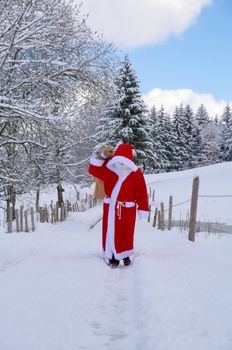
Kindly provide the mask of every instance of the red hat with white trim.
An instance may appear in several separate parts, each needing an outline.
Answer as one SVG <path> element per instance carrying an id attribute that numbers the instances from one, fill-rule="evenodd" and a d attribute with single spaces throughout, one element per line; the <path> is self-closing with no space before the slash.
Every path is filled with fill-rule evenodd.
<path id="1" fill-rule="evenodd" d="M 134 158 L 133 154 L 134 148 L 132 145 L 128 144 L 120 144 L 117 148 L 114 154 L 112 159 L 108 162 L 107 166 L 110 170 L 112 164 L 118 163 L 118 162 L 123 164 L 132 170 L 135 171 L 137 170 L 137 167 L 134 162 Z"/>

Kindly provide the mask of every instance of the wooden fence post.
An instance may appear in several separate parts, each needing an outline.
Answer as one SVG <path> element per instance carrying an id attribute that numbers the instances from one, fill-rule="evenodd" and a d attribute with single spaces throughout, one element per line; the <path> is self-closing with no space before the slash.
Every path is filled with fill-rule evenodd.
<path id="1" fill-rule="evenodd" d="M 20 206 L 20 231 L 23 231 L 23 213 L 24 209 L 23 206 Z"/>
<path id="2" fill-rule="evenodd" d="M 68 215 L 67 208 L 64 204 L 64 221 Z"/>
<path id="3" fill-rule="evenodd" d="M 193 180 L 192 190 L 191 205 L 190 213 L 189 232 L 188 239 L 194 242 L 195 240 L 196 219 L 197 215 L 198 193 L 199 191 L 199 177 L 195 177 Z"/>
<path id="4" fill-rule="evenodd" d="M 35 225 L 34 214 L 34 209 L 35 208 L 31 207 L 31 212 L 30 210 L 31 216 L 31 224 L 32 230 L 34 233 L 35 229 Z"/>
<path id="5" fill-rule="evenodd" d="M 40 223 L 43 223 L 43 208 L 41 207 L 39 207 L 39 215 L 40 221 L 39 219 Z"/>
<path id="6" fill-rule="evenodd" d="M 56 222 L 60 221 L 59 220 L 59 204 L 60 203 L 56 202 L 56 211 L 55 209 Z"/>
<path id="7" fill-rule="evenodd" d="M 157 226 L 156 225 L 157 218 L 158 212 L 158 208 L 155 208 L 155 212 L 153 222 L 153 227 Z"/>
<path id="8" fill-rule="evenodd" d="M 28 215 L 27 210 L 24 211 L 25 225 L 25 232 L 29 232 L 28 225 L 28 218 L 27 213 Z"/>
<path id="9" fill-rule="evenodd" d="M 64 205 L 62 202 L 60 210 L 60 222 L 63 221 L 64 221 Z"/>
<path id="10" fill-rule="evenodd" d="M 15 209 L 15 213 L 16 223 L 16 232 L 20 232 L 19 216 L 19 210 L 17 209 Z"/>
<path id="11" fill-rule="evenodd" d="M 13 213 L 13 209 L 10 205 L 9 209 L 8 220 L 7 224 L 8 230 L 7 228 L 7 233 L 12 233 L 12 227 Z"/>
<path id="12" fill-rule="evenodd" d="M 70 210 L 71 212 L 70 207 L 70 203 L 68 199 L 67 202 L 67 214 Z"/>
<path id="13" fill-rule="evenodd" d="M 148 222 L 150 222 L 151 216 L 151 205 L 149 205 L 149 209 Z"/>
<path id="14" fill-rule="evenodd" d="M 56 212 L 56 205 L 53 205 L 53 215 L 54 223 L 58 222 L 57 221 Z"/>
<path id="15" fill-rule="evenodd" d="M 155 190 L 153 190 L 152 195 L 152 201 L 154 204 L 155 198 Z"/>
<path id="16" fill-rule="evenodd" d="M 161 214 L 159 209 L 158 212 L 158 229 L 161 229 Z"/>
<path id="17" fill-rule="evenodd" d="M 173 202 L 173 198 L 171 195 L 169 198 L 169 203 L 168 218 L 168 230 L 171 230 L 172 226 L 172 210 Z"/>
<path id="18" fill-rule="evenodd" d="M 160 216 L 161 221 L 160 219 L 161 225 L 161 230 L 164 231 L 165 229 L 164 214 L 164 204 L 162 201 L 161 205 Z"/>
<path id="19" fill-rule="evenodd" d="M 50 217 L 50 222 L 53 223 L 54 223 L 54 218 L 53 205 L 53 201 L 51 201 L 50 208 L 50 214 L 51 212 Z"/>
<path id="20" fill-rule="evenodd" d="M 48 224 L 49 222 L 49 216 L 48 207 L 46 204 L 44 210 L 45 218 L 45 220 Z"/>

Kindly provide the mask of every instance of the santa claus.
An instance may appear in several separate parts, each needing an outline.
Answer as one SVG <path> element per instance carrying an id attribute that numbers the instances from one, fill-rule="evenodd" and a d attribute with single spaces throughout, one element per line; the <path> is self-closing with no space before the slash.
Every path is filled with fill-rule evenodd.
<path id="1" fill-rule="evenodd" d="M 140 168 L 138 168 L 134 162 L 133 150 L 133 146 L 126 144 L 120 144 L 111 159 L 107 159 L 107 155 L 101 151 L 101 159 L 91 158 L 89 168 L 89 173 L 95 177 L 103 181 L 106 195 L 103 201 L 103 214 L 102 237 L 103 256 L 112 268 L 117 267 L 122 259 L 127 267 L 131 262 L 130 258 L 134 253 L 134 231 L 136 216 L 136 212 L 137 208 L 139 218 L 147 218 L 149 213 L 148 204 L 148 195 L 144 177 Z"/>

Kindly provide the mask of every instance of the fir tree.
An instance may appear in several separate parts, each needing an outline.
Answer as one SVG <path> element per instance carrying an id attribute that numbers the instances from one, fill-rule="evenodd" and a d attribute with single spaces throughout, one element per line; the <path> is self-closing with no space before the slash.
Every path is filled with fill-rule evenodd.
<path id="1" fill-rule="evenodd" d="M 228 126 L 230 123 L 232 117 L 232 113 L 231 108 L 229 104 L 227 104 L 224 109 L 224 111 L 222 117 L 222 121 Z"/>
<path id="2" fill-rule="evenodd" d="M 150 114 L 150 118 L 152 122 L 151 133 L 153 144 L 154 153 L 153 166 L 150 168 L 155 172 L 167 172 L 171 171 L 175 169 L 175 165 L 177 161 L 176 156 L 176 136 L 173 129 L 173 124 L 169 114 L 166 113 L 163 106 L 161 106 L 160 110 L 158 112 L 155 107 L 152 108 Z"/>
<path id="3" fill-rule="evenodd" d="M 202 104 L 201 104 L 197 111 L 196 115 L 195 116 L 196 121 L 198 125 L 202 128 L 207 125 L 210 121 L 208 113 L 204 105 Z"/>
<path id="4" fill-rule="evenodd" d="M 166 113 L 164 117 L 164 121 L 165 131 L 166 138 L 163 140 L 165 145 L 166 153 L 168 160 L 168 165 L 166 169 L 167 173 L 176 169 L 176 165 L 178 161 L 177 142 L 177 137 L 174 131 L 173 123 L 171 118 L 169 114 Z"/>
<path id="5" fill-rule="evenodd" d="M 193 123 L 192 134 L 192 148 L 191 157 L 189 163 L 189 167 L 191 168 L 200 166 L 202 162 L 202 147 L 203 147 L 202 143 L 201 130 L 195 119 L 194 119 Z"/>
<path id="6" fill-rule="evenodd" d="M 209 151 L 208 136 L 207 138 L 206 130 L 210 122 L 210 121 L 207 110 L 203 104 L 201 104 L 197 111 L 196 115 L 195 113 L 194 123 L 193 138 L 194 138 L 193 145 L 194 143 L 193 151 L 194 149 L 194 154 L 192 158 L 192 166 L 196 166 L 194 167 L 206 165 L 208 164 L 207 155 Z"/>
<path id="7" fill-rule="evenodd" d="M 201 165 L 209 165 L 214 164 L 220 161 L 222 137 L 221 136 L 221 131 L 218 124 L 211 120 L 205 128 L 201 130 L 201 139 L 204 146 L 203 147 L 204 153 L 201 161 Z"/>
<path id="8" fill-rule="evenodd" d="M 222 159 L 226 161 L 232 161 L 232 113 L 231 108 L 229 104 L 226 105 L 228 106 L 226 106 L 222 117 L 224 124 L 222 139 Z"/>
<path id="9" fill-rule="evenodd" d="M 158 168 L 158 172 L 163 172 L 167 171 L 170 166 L 168 151 L 166 145 L 166 143 L 168 139 L 168 135 L 166 127 L 166 117 L 165 113 L 164 108 L 162 105 L 161 107 L 157 114 L 157 121 L 155 130 L 153 130 L 153 134 L 154 136 L 153 140 L 154 144 L 154 149 L 156 157 Z"/>
<path id="10" fill-rule="evenodd" d="M 193 131 L 194 127 L 193 112 L 191 107 L 189 106 L 191 105 L 186 105 L 185 109 L 184 110 L 184 115 L 185 135 L 186 138 L 185 143 L 187 154 L 185 165 L 186 168 L 190 168 L 193 160 L 194 154 L 194 149 L 193 145 L 195 140 L 193 140 Z"/>
<path id="11" fill-rule="evenodd" d="M 176 140 L 176 157 L 175 170 L 181 170 L 186 167 L 185 166 L 187 162 L 188 158 L 188 151 L 186 145 L 187 136 L 186 129 L 186 124 L 183 105 L 181 103 L 180 108 L 176 107 L 173 118 L 173 124 Z"/>
<path id="12" fill-rule="evenodd" d="M 152 147 L 152 143 L 150 139 L 150 123 L 147 110 L 144 103 L 139 87 L 139 83 L 135 72 L 127 56 L 123 62 L 118 75 L 115 81 L 116 91 L 113 102 L 109 104 L 107 108 L 106 107 L 105 117 L 101 119 L 101 123 L 100 130 L 102 130 L 101 139 L 102 142 L 109 143 L 115 146 L 120 142 L 131 144 L 135 147 L 136 153 L 136 159 L 139 164 L 143 164 L 145 166 L 146 162 L 153 157 Z"/>
<path id="13" fill-rule="evenodd" d="M 150 111 L 149 115 L 151 124 L 150 135 L 151 135 L 152 147 L 153 157 L 151 158 L 149 158 L 147 169 L 149 173 L 155 173 L 159 172 L 160 164 L 159 162 L 157 149 L 158 149 L 157 145 L 157 141 L 156 136 L 157 138 L 158 124 L 158 113 L 155 106 L 153 106 Z"/>

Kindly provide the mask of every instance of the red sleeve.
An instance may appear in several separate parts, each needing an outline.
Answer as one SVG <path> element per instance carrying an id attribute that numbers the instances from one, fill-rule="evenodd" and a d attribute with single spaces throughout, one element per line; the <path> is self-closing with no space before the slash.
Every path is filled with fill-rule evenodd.
<path id="1" fill-rule="evenodd" d="M 106 162 L 107 161 L 98 159 L 92 158 L 90 160 L 89 168 L 88 170 L 91 175 L 99 179 L 104 180 L 105 176 L 105 168 Z"/>
<path id="2" fill-rule="evenodd" d="M 144 218 L 143 217 L 147 218 L 149 213 L 148 196 L 147 188 L 146 183 L 142 172 L 139 168 L 138 173 L 138 179 L 136 189 L 136 200 L 138 207 L 138 214 L 140 218 Z"/>

